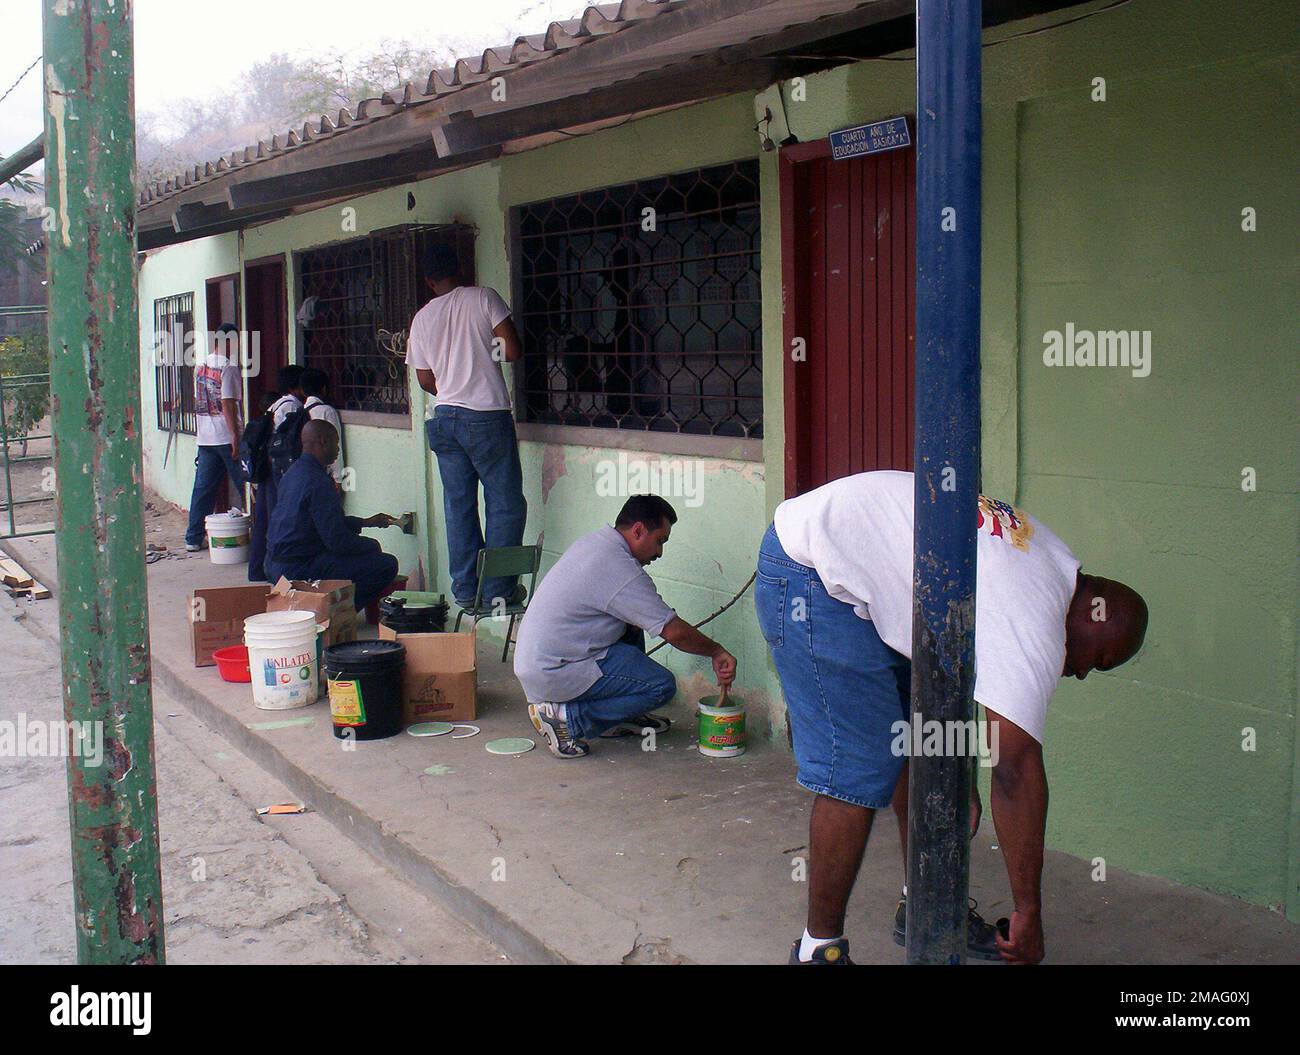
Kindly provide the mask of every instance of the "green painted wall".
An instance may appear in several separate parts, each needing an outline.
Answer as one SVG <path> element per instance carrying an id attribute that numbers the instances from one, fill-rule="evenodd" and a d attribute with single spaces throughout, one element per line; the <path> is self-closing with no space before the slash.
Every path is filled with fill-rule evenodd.
<path id="1" fill-rule="evenodd" d="M 985 50 L 984 238 L 982 388 L 984 490 L 1021 503 L 1061 533 L 1091 570 L 1128 580 L 1149 598 L 1153 621 L 1145 653 L 1120 671 L 1062 685 L 1048 721 L 1047 754 L 1053 797 L 1048 843 L 1085 859 L 1163 875 L 1300 913 L 1300 806 L 1297 802 L 1296 553 L 1295 357 L 1282 324 L 1295 289 L 1295 57 L 1278 46 L 1297 38 L 1283 5 L 1254 0 L 1225 8 L 1151 0 Z M 763 218 L 765 462 L 687 459 L 704 488 L 698 508 L 677 502 L 681 518 L 655 576 L 667 600 L 694 620 L 723 603 L 746 578 L 771 510 L 783 495 L 779 205 L 776 156 L 757 151 L 752 97 L 731 97 L 353 201 L 358 233 L 402 222 L 461 220 L 478 226 L 478 278 L 510 297 L 504 214 L 513 204 L 744 157 L 760 157 Z M 419 538 L 383 540 L 408 565 L 421 552 L 441 589 L 448 584 L 437 472 L 422 442 L 417 398 L 414 428 L 347 427 L 347 459 L 358 471 L 352 511 L 424 509 Z M 607 447 L 522 443 L 529 511 L 526 539 L 543 538 L 549 565 L 575 537 L 611 520 L 622 498 L 598 493 L 598 483 L 620 453 Z M 914 67 L 905 61 L 869 61 L 807 79 L 805 100 L 784 85 L 790 127 L 805 142 L 847 125 L 915 110 Z M 1146 379 L 1116 370 L 1045 368 L 1042 335 L 1069 322 L 1080 328 L 1152 330 L 1154 368 Z M 739 655 L 742 683 L 772 736 L 782 729 L 779 693 L 747 597 L 709 628 Z M 152 255 L 142 278 L 142 303 L 227 270 L 232 238 L 207 240 Z M 242 260 L 348 238 L 338 206 L 246 231 Z M 146 433 L 147 470 L 173 500 L 187 499 L 189 477 L 159 476 L 160 439 Z M 685 699 L 706 692 L 703 661 L 674 657 Z M 990 42 L 1058 21 L 1058 14 L 989 33 Z M 1243 206 L 1257 209 L 1259 230 L 1240 231 Z M 1258 471 L 1258 491 L 1240 490 L 1245 465 Z M 1242 752 L 1242 728 L 1256 730 L 1257 750 Z M 1090 99 L 1096 77 L 1106 79 L 1106 102 Z"/>

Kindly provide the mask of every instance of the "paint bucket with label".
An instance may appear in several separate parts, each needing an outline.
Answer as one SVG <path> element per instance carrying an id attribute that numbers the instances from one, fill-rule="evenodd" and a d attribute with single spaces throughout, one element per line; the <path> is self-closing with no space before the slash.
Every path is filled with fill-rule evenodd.
<path id="1" fill-rule="evenodd" d="M 307 610 L 263 613 L 245 618 L 244 625 L 255 704 L 260 709 L 290 709 L 309 705 L 318 698 L 319 682 L 317 663 L 317 626 L 314 613 Z"/>
<path id="2" fill-rule="evenodd" d="M 396 640 L 348 641 L 326 649 L 324 655 L 331 715 L 335 737 L 340 739 L 375 740 L 398 735 L 402 730 L 405 647 Z"/>
<path id="3" fill-rule="evenodd" d="M 213 565 L 239 564 L 248 561 L 251 524 L 251 517 L 235 511 L 229 513 L 218 513 L 207 516 L 205 522 L 210 560 Z"/>
<path id="4" fill-rule="evenodd" d="M 746 739 L 746 714 L 743 702 L 733 697 L 724 696 L 705 696 L 700 699 L 697 706 L 698 724 L 698 752 L 707 757 L 729 757 L 744 754 Z"/>

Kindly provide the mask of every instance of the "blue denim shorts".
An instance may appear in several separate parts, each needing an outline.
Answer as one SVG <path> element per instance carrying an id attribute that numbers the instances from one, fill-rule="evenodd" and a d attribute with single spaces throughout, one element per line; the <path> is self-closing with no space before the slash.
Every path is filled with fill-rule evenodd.
<path id="1" fill-rule="evenodd" d="M 851 605 L 830 597 L 815 571 L 792 560 L 782 547 L 773 527 L 769 527 L 760 547 L 755 592 L 757 618 L 780 679 L 789 716 L 799 783 L 810 791 L 861 806 L 878 809 L 888 807 L 905 758 L 891 748 L 897 738 L 896 722 L 910 718 L 910 660 L 886 646 L 870 621 L 859 618 Z"/>

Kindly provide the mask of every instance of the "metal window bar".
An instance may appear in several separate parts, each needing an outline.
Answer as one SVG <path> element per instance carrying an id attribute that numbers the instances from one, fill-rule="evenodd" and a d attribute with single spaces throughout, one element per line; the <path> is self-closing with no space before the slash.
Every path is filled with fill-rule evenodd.
<path id="1" fill-rule="evenodd" d="M 405 338 L 412 316 L 431 296 L 420 275 L 420 257 L 428 243 L 449 240 L 457 249 L 468 279 L 472 281 L 474 229 L 466 224 L 406 225 L 300 253 L 298 260 L 301 302 L 314 296 L 314 318 L 302 327 L 302 364 L 323 370 L 329 378 L 331 398 L 340 409 L 398 414 L 409 414 L 409 390 L 404 357 Z"/>
<path id="2" fill-rule="evenodd" d="M 758 438 L 762 435 L 760 220 L 757 162 L 741 161 L 519 206 L 514 212 L 518 309 L 524 352 L 517 404 L 521 420 L 554 424 Z"/>
<path id="3" fill-rule="evenodd" d="M 157 427 L 163 431 L 196 436 L 197 426 L 195 409 L 194 368 L 195 357 L 207 354 L 207 346 L 186 343 L 195 339 L 193 317 L 193 292 L 188 292 L 157 299 L 154 303 L 154 360 Z"/>

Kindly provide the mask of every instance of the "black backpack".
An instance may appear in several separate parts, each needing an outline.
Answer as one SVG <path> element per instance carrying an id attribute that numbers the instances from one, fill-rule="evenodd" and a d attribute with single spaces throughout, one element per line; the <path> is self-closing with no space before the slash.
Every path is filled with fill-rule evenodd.
<path id="1" fill-rule="evenodd" d="M 273 431 L 268 446 L 268 451 L 271 473 L 276 481 L 280 480 L 302 453 L 301 432 L 310 418 L 305 409 L 299 409 L 289 413 Z"/>
<path id="2" fill-rule="evenodd" d="M 273 430 L 273 415 L 268 412 L 247 423 L 240 440 L 239 453 L 239 467 L 245 480 L 254 484 L 260 484 L 268 478 L 271 467 L 269 453 L 269 446 Z"/>

